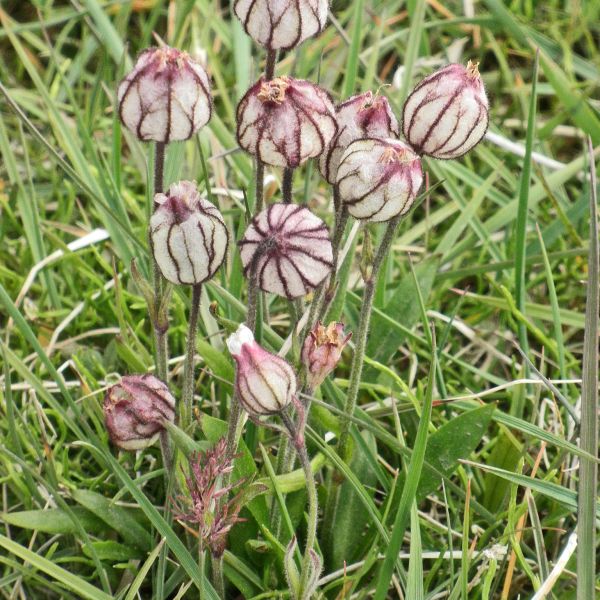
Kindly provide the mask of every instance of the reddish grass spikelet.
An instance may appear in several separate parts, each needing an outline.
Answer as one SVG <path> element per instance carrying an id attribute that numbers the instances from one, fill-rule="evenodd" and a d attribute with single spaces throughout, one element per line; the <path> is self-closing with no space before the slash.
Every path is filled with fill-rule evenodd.
<path id="1" fill-rule="evenodd" d="M 238 516 L 242 506 L 239 494 L 234 495 L 226 502 L 221 501 L 243 484 L 247 479 L 241 479 L 233 483 L 223 484 L 229 477 L 233 470 L 233 460 L 236 456 L 229 458 L 227 455 L 225 438 L 221 438 L 212 449 L 202 452 L 194 452 L 189 459 L 189 475 L 184 476 L 189 495 L 179 495 L 176 500 L 176 519 L 195 526 L 194 532 L 203 548 L 208 548 L 213 556 L 220 557 L 225 551 L 228 533 L 235 524 L 244 520 Z"/>

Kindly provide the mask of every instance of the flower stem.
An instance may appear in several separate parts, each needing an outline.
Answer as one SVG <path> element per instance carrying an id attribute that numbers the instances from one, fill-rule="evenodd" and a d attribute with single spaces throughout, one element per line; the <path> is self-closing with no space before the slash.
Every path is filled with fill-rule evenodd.
<path id="1" fill-rule="evenodd" d="M 344 408 L 344 415 L 341 419 L 340 434 L 337 450 L 342 459 L 347 460 L 350 422 L 349 418 L 353 415 L 355 410 L 364 361 L 364 357 L 376 285 L 381 267 L 391 247 L 401 215 L 391 220 L 388 225 L 372 264 L 371 274 L 365 282 L 362 304 L 359 320 L 358 329 L 355 340 L 355 347 L 346 402 Z"/>
<path id="2" fill-rule="evenodd" d="M 161 321 L 161 307 L 163 296 L 163 282 L 162 275 L 151 251 L 152 269 L 152 281 L 154 292 L 154 314 L 152 320 L 155 342 L 155 362 L 157 378 L 168 384 L 168 328 Z M 162 193 L 164 184 L 165 143 L 157 142 L 155 148 L 153 191 L 153 198 L 158 193 Z M 167 431 L 163 430 L 160 435 L 160 441 L 163 463 L 167 474 L 171 472 L 173 464 L 173 455 Z M 152 213 L 156 206 L 153 199 L 152 204 Z"/>
<path id="3" fill-rule="evenodd" d="M 292 204 L 292 190 L 294 170 L 293 168 L 285 168 L 283 173 L 282 190 L 282 194 L 283 202 L 287 204 Z"/>
<path id="4" fill-rule="evenodd" d="M 269 50 L 267 53 L 265 69 L 265 79 L 268 81 L 273 79 L 275 71 L 275 67 L 277 59 L 277 50 Z"/>
<path id="5" fill-rule="evenodd" d="M 202 285 L 197 283 L 192 289 L 192 297 L 188 329 L 186 355 L 184 367 L 184 377 L 182 399 L 181 420 L 184 430 L 188 428 L 191 423 L 194 389 L 194 368 L 195 348 L 196 334 L 198 322 Z"/>
<path id="6" fill-rule="evenodd" d="M 401 216 L 398 216 L 391 220 L 388 225 L 372 264 L 371 274 L 365 282 L 362 304 L 357 332 L 355 338 L 355 346 L 348 391 L 344 408 L 344 416 L 340 418 L 340 435 L 337 447 L 337 453 L 343 460 L 348 461 L 348 453 L 350 422 L 349 417 L 353 416 L 356 406 L 369 328 L 373 302 L 380 269 L 391 247 Z M 331 542 L 334 534 L 333 530 L 342 479 L 334 472 L 329 486 L 325 511 L 324 521 L 327 529 L 325 537 L 327 541 Z"/>
<path id="7" fill-rule="evenodd" d="M 318 515 L 318 499 L 315 479 L 312 470 L 305 442 L 303 427 L 301 432 L 296 430 L 290 418 L 286 413 L 281 413 L 282 419 L 288 430 L 293 441 L 300 462 L 303 469 L 306 481 L 308 500 L 308 515 L 306 541 L 302 564 L 299 593 L 299 598 L 302 600 L 308 598 L 307 593 L 311 592 L 306 589 L 311 573 L 312 566 L 311 555 L 316 539 Z"/>

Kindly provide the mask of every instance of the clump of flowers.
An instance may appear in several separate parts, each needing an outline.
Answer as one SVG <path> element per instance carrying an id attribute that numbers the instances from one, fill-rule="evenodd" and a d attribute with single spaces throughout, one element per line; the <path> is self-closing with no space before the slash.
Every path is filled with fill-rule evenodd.
<path id="1" fill-rule="evenodd" d="M 155 443 L 164 428 L 165 421 L 173 423 L 175 419 L 175 400 L 165 383 L 152 375 L 132 375 L 123 377 L 120 382 L 108 389 L 104 398 L 103 409 L 106 426 L 111 442 L 123 450 L 137 450 L 145 448 Z"/>
<path id="2" fill-rule="evenodd" d="M 143 141 L 154 141 L 164 143 L 187 140 L 210 120 L 212 108 L 209 78 L 203 67 L 186 53 L 168 46 L 157 48 L 150 48 L 141 53 L 133 69 L 118 86 L 119 116 L 124 125 Z"/>
<path id="3" fill-rule="evenodd" d="M 189 473 L 184 477 L 189 495 L 178 497 L 176 519 L 193 526 L 193 530 L 197 535 L 202 548 L 208 549 L 214 557 L 221 557 L 226 549 L 227 537 L 232 527 L 237 523 L 244 520 L 238 516 L 242 506 L 239 493 L 226 501 L 223 500 L 244 483 L 243 479 L 223 485 L 223 480 L 229 480 L 233 469 L 233 459 L 227 455 L 225 438 L 221 438 L 210 451 L 193 453 L 189 459 Z"/>

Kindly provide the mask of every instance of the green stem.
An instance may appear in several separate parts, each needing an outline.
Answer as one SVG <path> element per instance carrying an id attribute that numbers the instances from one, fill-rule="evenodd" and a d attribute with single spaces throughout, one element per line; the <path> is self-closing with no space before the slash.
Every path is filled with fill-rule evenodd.
<path id="1" fill-rule="evenodd" d="M 218 557 L 211 555 L 212 583 L 220 599 L 225 599 L 225 585 L 223 573 L 223 561 L 222 556 Z"/>
<path id="2" fill-rule="evenodd" d="M 311 553 L 315 544 L 317 531 L 318 511 L 318 498 L 316 484 L 305 442 L 303 432 L 296 431 L 294 425 L 289 417 L 286 413 L 282 413 L 281 417 L 289 432 L 305 475 L 308 499 L 308 506 L 309 510 L 308 515 L 306 541 L 302 564 L 299 593 L 299 598 L 302 600 L 308 599 L 307 594 L 311 591 L 306 589 L 311 573 L 312 568 Z"/>
<path id="3" fill-rule="evenodd" d="M 184 380 L 183 385 L 181 419 L 183 430 L 187 429 L 191 423 L 194 389 L 194 371 L 195 345 L 202 287 L 202 284 L 195 284 L 192 289 L 192 297 L 188 329 L 186 355 L 184 367 Z"/>
<path id="4" fill-rule="evenodd" d="M 206 568 L 205 564 L 206 560 L 205 555 L 206 554 L 204 549 L 202 543 L 199 543 L 198 553 L 199 563 L 199 568 L 201 575 L 201 585 L 199 591 L 199 600 L 204 600 L 205 596 L 204 580 Z"/>
<path id="5" fill-rule="evenodd" d="M 355 346 L 348 390 L 343 416 L 340 416 L 340 435 L 336 451 L 343 460 L 348 461 L 348 452 L 350 425 L 350 417 L 354 416 L 362 372 L 365 352 L 375 291 L 381 267 L 393 241 L 401 217 L 399 216 L 391 220 L 388 225 L 372 265 L 371 275 L 365 283 L 362 305 L 359 319 L 358 330 L 355 337 Z M 335 519 L 335 515 L 340 487 L 342 480 L 335 472 L 331 479 L 328 491 L 324 520 L 327 528 L 326 539 L 331 541 L 333 533 L 332 529 Z"/>
<path id="6" fill-rule="evenodd" d="M 355 339 L 355 347 L 347 396 L 344 411 L 345 417 L 352 416 L 355 410 L 364 361 L 364 357 L 366 346 L 375 291 L 381 267 L 390 249 L 401 217 L 399 216 L 391 220 L 388 225 L 372 265 L 371 275 L 365 283 L 363 298 L 357 333 Z M 341 418 L 340 438 L 338 442 L 338 453 L 345 461 L 347 457 L 350 422 L 348 418 Z"/>

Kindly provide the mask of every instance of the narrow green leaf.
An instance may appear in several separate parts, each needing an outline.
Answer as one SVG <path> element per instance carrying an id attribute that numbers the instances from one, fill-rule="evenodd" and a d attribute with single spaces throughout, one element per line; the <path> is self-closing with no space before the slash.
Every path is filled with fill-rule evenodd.
<path id="1" fill-rule="evenodd" d="M 600 299 L 599 277 L 600 263 L 597 198 L 597 182 L 592 140 L 588 139 L 590 162 L 589 200 L 590 204 L 590 248 L 588 264 L 588 274 L 584 342 L 581 407 L 580 444 L 581 449 L 596 457 L 598 453 L 598 408 L 598 367 L 599 351 L 598 346 Z M 585 600 L 595 595 L 597 550 L 596 545 L 596 521 L 598 485 L 598 468 L 593 460 L 581 459 L 578 488 L 578 511 L 577 600 Z"/>
<path id="2" fill-rule="evenodd" d="M 536 125 L 537 91 L 539 52 L 536 54 L 533 71 L 526 141 L 526 146 L 520 182 L 516 228 L 515 271 L 515 288 L 516 306 L 521 313 L 525 314 L 526 288 L 525 278 L 526 264 L 526 238 L 528 215 L 528 207 L 533 147 Z M 526 328 L 523 323 L 519 323 L 519 340 L 521 348 L 527 355 L 529 347 Z"/>
<path id="3" fill-rule="evenodd" d="M 425 400 L 416 436 L 412 455 L 408 469 L 406 478 L 396 515 L 391 537 L 385 553 L 384 561 L 378 576 L 378 582 L 373 600 L 385 600 L 389 587 L 397 557 L 400 551 L 404 535 L 408 522 L 411 507 L 415 499 L 424 462 L 430 421 L 432 412 L 433 396 L 433 391 L 437 366 L 436 357 L 435 339 L 432 335 L 432 358 Z"/>
<path id="4" fill-rule="evenodd" d="M 92 600 L 111 600 L 112 596 L 93 586 L 83 579 L 58 566 L 53 562 L 43 557 L 0 534 L 0 546 L 10 553 L 22 559 L 28 563 L 30 568 L 39 569 L 67 588 L 78 594 L 80 597 Z"/>

